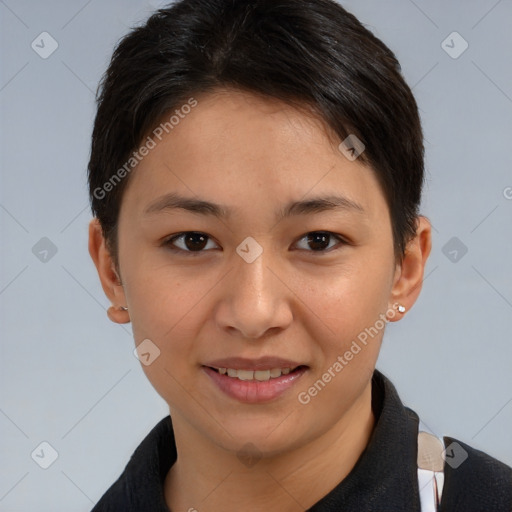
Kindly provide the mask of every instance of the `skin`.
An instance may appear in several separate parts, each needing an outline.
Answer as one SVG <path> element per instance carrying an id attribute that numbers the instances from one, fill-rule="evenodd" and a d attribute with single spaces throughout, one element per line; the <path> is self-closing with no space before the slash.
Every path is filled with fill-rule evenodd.
<path id="1" fill-rule="evenodd" d="M 375 424 L 371 406 L 371 379 L 381 345 L 383 329 L 307 404 L 300 403 L 296 395 L 312 386 L 363 331 L 385 314 L 391 322 L 404 317 L 392 308 L 397 302 L 410 309 L 420 293 L 425 265 L 431 249 L 431 228 L 427 219 L 419 216 L 416 237 L 409 242 L 403 262 L 395 262 L 389 208 L 373 171 L 358 160 L 350 161 L 337 149 L 337 143 L 322 121 L 281 102 L 234 90 L 219 90 L 197 98 L 199 104 L 137 165 L 123 197 L 119 219 L 117 268 L 95 218 L 90 222 L 89 249 L 105 292 L 112 303 L 108 316 L 116 323 L 132 322 L 135 344 L 149 338 L 162 353 L 151 365 L 142 367 L 155 389 L 169 404 L 179 457 L 165 478 L 165 498 L 171 511 L 273 510 L 296 512 L 312 506 L 349 474 L 368 442 Z M 274 354 L 309 366 L 299 382 L 274 401 L 256 404 L 241 403 L 223 394 L 202 370 L 200 365 L 217 358 L 235 356 L 253 358 Z M 168 192 L 207 200 L 235 210 L 232 216 L 222 219 L 178 209 L 144 214 L 146 207 Z M 279 220 L 274 213 L 290 202 L 337 194 L 358 203 L 365 212 L 349 209 L 297 215 Z M 201 252 L 188 252 L 183 238 L 173 241 L 178 252 L 172 252 L 163 242 L 185 231 L 202 232 L 210 237 Z M 247 263 L 235 250 L 248 235 L 256 240 L 264 252 L 252 263 Z M 304 238 L 309 232 L 332 232 L 320 252 Z M 244 464 L 236 455 L 243 449 L 254 457 L 254 465 Z"/>

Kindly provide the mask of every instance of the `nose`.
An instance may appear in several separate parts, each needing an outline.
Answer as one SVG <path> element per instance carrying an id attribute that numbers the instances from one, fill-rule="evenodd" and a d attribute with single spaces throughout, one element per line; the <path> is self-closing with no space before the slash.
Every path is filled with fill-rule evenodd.
<path id="1" fill-rule="evenodd" d="M 290 296 L 292 292 L 283 282 L 285 281 L 277 269 L 264 252 L 254 262 L 248 263 L 237 256 L 234 263 L 233 271 L 229 275 L 223 288 L 220 303 L 217 309 L 217 323 L 220 328 L 232 335 L 252 339 L 258 339 L 271 334 L 275 335 L 289 326 L 293 319 Z"/>

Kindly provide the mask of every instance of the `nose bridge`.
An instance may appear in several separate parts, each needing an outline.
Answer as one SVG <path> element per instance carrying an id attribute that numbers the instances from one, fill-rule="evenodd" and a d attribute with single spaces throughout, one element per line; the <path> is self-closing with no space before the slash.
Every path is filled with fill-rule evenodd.
<path id="1" fill-rule="evenodd" d="M 234 328 L 246 337 L 256 338 L 262 336 L 267 330 L 278 327 L 283 329 L 291 319 L 291 314 L 286 296 L 286 290 L 270 269 L 273 263 L 268 250 L 264 250 L 253 260 L 244 257 L 244 253 L 237 255 L 234 261 L 234 268 L 232 273 L 230 290 L 228 297 L 224 297 L 225 302 L 222 316 L 220 320 L 224 328 Z M 241 244 L 240 249 L 248 248 Z M 254 250 L 253 246 L 248 250 Z"/>
<path id="2" fill-rule="evenodd" d="M 235 272 L 239 289 L 237 295 L 247 300 L 261 303 L 264 301 L 268 302 L 272 300 L 271 296 L 272 294 L 270 279 L 272 273 L 267 269 L 268 261 L 268 256 L 261 254 L 253 262 L 249 262 L 242 260 L 237 263 Z"/>

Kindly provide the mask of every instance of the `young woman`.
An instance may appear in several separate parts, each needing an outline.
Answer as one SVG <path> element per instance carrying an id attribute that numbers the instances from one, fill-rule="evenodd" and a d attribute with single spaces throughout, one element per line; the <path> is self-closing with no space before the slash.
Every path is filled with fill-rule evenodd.
<path id="1" fill-rule="evenodd" d="M 512 469 L 459 441 L 420 433 L 418 416 L 402 404 L 392 383 L 375 368 L 386 324 L 402 319 L 418 298 L 431 245 L 431 224 L 418 212 L 423 180 L 423 140 L 417 106 L 393 53 L 338 4 L 330 0 L 182 0 L 156 13 L 120 41 L 102 82 L 88 175 L 93 214 L 88 245 L 104 290 L 112 304 L 108 315 L 113 322 L 132 323 L 137 353 L 150 382 L 169 405 L 170 413 L 144 439 L 122 474 L 95 507 L 94 511 L 362 511 L 512 511 Z"/>

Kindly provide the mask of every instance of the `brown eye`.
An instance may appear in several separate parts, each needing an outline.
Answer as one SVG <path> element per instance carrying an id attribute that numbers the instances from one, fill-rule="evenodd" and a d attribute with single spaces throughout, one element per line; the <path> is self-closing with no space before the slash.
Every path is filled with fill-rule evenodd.
<path id="1" fill-rule="evenodd" d="M 203 252 L 203 251 L 211 240 L 206 234 L 197 232 L 186 232 L 175 236 L 165 242 L 165 245 L 169 246 L 172 250 L 188 252 Z"/>
<path id="2" fill-rule="evenodd" d="M 341 237 L 329 232 L 322 232 L 311 232 L 305 235 L 299 242 L 304 241 L 309 252 L 326 252 L 326 250 L 332 248 L 338 244 L 332 244 L 333 239 L 339 243 L 343 243 L 344 241 Z"/>

